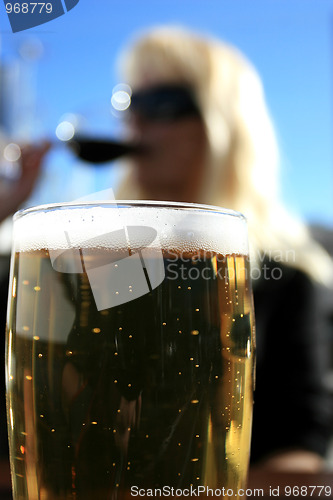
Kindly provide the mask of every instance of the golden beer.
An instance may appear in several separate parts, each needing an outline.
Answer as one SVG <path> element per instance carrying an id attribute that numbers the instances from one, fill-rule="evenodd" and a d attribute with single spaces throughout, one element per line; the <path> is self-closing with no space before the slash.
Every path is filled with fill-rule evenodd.
<path id="1" fill-rule="evenodd" d="M 239 489 L 244 488 L 248 467 L 252 410 L 253 360 L 253 313 L 244 221 L 240 216 L 196 207 L 133 204 L 116 207 L 121 213 L 123 223 L 131 222 L 126 231 L 128 246 L 120 246 L 119 233 L 110 231 L 108 238 L 89 235 L 96 220 L 112 221 L 116 208 L 110 205 L 60 208 L 29 211 L 16 219 L 7 329 L 7 404 L 14 500 L 100 500 L 131 498 L 137 496 L 167 496 L 172 492 L 178 496 L 194 490 L 204 496 L 208 492 L 204 488 L 227 490 L 237 498 Z M 126 269 L 134 262 L 141 265 L 148 284 L 147 292 L 137 283 L 139 275 L 125 274 L 126 300 L 119 302 L 119 283 L 100 286 L 101 276 L 116 272 L 126 260 Z M 57 247 L 55 227 L 66 220 L 78 227 L 86 224 L 87 218 L 81 215 L 89 214 L 89 224 L 81 239 L 65 230 L 67 240 L 72 239 L 71 248 Z M 144 238 L 139 242 L 142 221 L 156 232 L 158 239 Z M 114 294 L 116 303 L 106 308 L 104 295 Z M 164 274 L 155 287 L 153 269 Z M 35 236 L 32 229 L 40 230 L 42 225 L 44 233 L 42 237 Z"/>

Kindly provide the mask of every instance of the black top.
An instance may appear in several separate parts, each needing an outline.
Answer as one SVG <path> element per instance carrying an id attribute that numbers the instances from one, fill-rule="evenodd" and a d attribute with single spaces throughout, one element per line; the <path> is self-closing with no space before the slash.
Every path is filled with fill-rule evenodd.
<path id="1" fill-rule="evenodd" d="M 251 461 L 255 462 L 269 454 L 282 449 L 299 448 L 325 455 L 333 428 L 333 412 L 332 397 L 327 382 L 329 371 L 332 367 L 333 341 L 333 302 L 332 292 L 313 283 L 309 277 L 299 270 L 266 260 L 263 265 L 260 279 L 253 279 L 254 298 L 257 338 L 257 367 Z"/>

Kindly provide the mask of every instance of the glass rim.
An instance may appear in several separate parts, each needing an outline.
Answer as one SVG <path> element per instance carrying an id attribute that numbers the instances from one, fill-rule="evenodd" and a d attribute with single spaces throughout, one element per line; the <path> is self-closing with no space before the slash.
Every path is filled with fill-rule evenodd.
<path id="1" fill-rule="evenodd" d="M 212 214 L 216 213 L 237 218 L 246 221 L 246 217 L 241 212 L 215 205 L 204 204 L 184 202 L 160 201 L 154 200 L 109 200 L 81 201 L 76 201 L 52 203 L 33 206 L 22 209 L 16 212 L 13 216 L 13 220 L 15 221 L 27 215 L 41 212 L 52 211 L 58 209 L 75 209 L 91 207 L 102 207 L 115 206 L 118 208 L 144 207 L 151 208 L 167 208 L 177 210 L 181 210 L 193 212 L 211 213 Z"/>

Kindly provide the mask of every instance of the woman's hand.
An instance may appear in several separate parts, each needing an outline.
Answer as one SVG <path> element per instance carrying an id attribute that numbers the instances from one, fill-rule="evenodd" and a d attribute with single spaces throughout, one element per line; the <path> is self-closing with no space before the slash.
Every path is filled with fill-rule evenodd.
<path id="1" fill-rule="evenodd" d="M 21 174 L 18 180 L 2 195 L 0 205 L 0 222 L 16 211 L 24 201 L 28 198 L 32 191 L 40 174 L 42 162 L 51 145 L 49 142 L 44 142 L 38 146 L 26 146 L 22 148 L 21 155 Z"/>
<path id="2" fill-rule="evenodd" d="M 270 472 L 311 473 L 317 473 L 322 471 L 325 463 L 324 459 L 315 452 L 299 449 L 292 450 L 281 451 L 271 455 L 252 468 L 254 469 L 259 470 L 264 470 Z"/>

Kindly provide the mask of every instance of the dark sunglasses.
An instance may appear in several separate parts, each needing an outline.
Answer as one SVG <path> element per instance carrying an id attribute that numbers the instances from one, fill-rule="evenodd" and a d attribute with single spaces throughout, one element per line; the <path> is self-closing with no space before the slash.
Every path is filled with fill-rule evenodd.
<path id="1" fill-rule="evenodd" d="M 166 85 L 152 88 L 148 90 L 139 91 L 132 93 L 129 111 L 151 121 L 173 121 L 192 116 L 200 117 L 200 112 L 194 98 L 193 94 L 190 89 L 183 86 L 175 85 Z"/>

